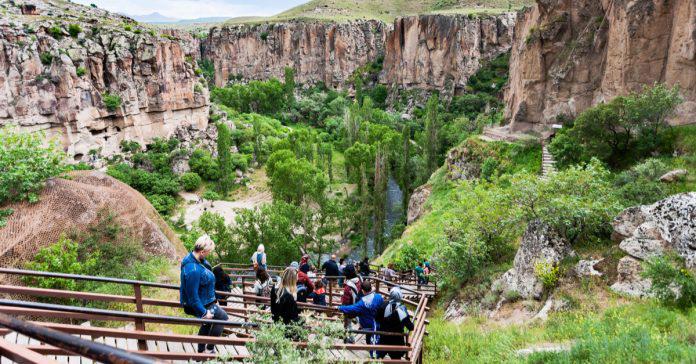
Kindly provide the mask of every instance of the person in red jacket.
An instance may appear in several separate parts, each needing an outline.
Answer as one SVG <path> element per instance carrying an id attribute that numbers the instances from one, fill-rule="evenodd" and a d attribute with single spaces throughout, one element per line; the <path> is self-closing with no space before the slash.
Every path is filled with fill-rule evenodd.
<path id="1" fill-rule="evenodd" d="M 313 283 L 307 274 L 310 268 L 309 264 L 305 264 L 301 265 L 298 274 L 297 286 L 298 290 L 297 295 L 297 302 L 307 302 L 307 298 L 314 290 L 314 285 Z"/>

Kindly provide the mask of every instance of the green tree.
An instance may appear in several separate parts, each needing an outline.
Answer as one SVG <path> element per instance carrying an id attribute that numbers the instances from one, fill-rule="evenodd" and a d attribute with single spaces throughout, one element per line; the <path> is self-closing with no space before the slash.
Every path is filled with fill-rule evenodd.
<path id="1" fill-rule="evenodd" d="M 401 155 L 399 159 L 400 163 L 400 174 L 399 172 L 401 188 L 403 193 L 403 207 L 404 211 L 407 211 L 411 192 L 411 175 L 412 173 L 409 166 L 411 151 L 411 130 L 409 125 L 404 125 L 402 132 L 402 146 Z"/>
<path id="2" fill-rule="evenodd" d="M 363 106 L 364 92 L 364 83 L 363 79 L 361 75 L 356 75 L 355 78 L 354 82 L 355 96 L 355 100 L 358 104 L 359 105 Z"/>
<path id="3" fill-rule="evenodd" d="M 225 196 L 229 192 L 233 185 L 234 165 L 232 164 L 231 153 L 231 137 L 229 127 L 223 123 L 218 123 L 217 126 L 218 136 L 217 140 L 218 158 L 218 164 L 220 168 L 220 189 Z"/>
<path id="4" fill-rule="evenodd" d="M 386 195 L 388 175 L 388 162 L 384 147 L 380 145 L 377 149 L 374 165 L 375 164 L 373 201 L 374 217 L 374 234 L 376 253 L 380 254 L 383 250 L 385 229 L 384 229 L 386 217 Z"/>
<path id="5" fill-rule="evenodd" d="M 324 197 L 324 192 L 327 186 L 327 182 L 325 177 L 321 171 L 317 169 L 314 165 L 305 159 L 300 159 L 292 158 L 280 161 L 273 167 L 273 173 L 270 177 L 270 185 L 274 200 L 282 200 L 300 206 L 305 206 L 311 202 L 321 202 Z"/>
<path id="6" fill-rule="evenodd" d="M 426 106 L 425 135 L 423 150 L 424 149 L 426 157 L 428 174 L 433 173 L 438 167 L 438 162 L 440 150 L 438 132 L 439 134 L 438 99 L 437 93 L 430 96 Z"/>
<path id="7" fill-rule="evenodd" d="M 0 206 L 15 201 L 28 200 L 31 204 L 39 201 L 39 193 L 43 187 L 46 180 L 63 172 L 65 168 L 64 161 L 65 156 L 59 148 L 57 141 L 53 140 L 46 141 L 42 133 L 24 133 L 8 127 L 0 129 Z M 5 222 L 4 216 L 11 214 L 11 209 L 0 209 L 0 227 L 4 226 Z"/>
<path id="8" fill-rule="evenodd" d="M 291 109 L 295 104 L 295 93 L 294 95 L 296 85 L 295 84 L 295 70 L 291 67 L 285 67 L 284 70 L 284 85 L 283 85 L 285 93 L 286 99 L 286 105 Z"/>

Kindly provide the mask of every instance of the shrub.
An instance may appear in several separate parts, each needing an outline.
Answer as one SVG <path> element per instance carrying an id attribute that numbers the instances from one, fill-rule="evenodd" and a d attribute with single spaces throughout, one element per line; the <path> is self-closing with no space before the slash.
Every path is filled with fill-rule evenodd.
<path id="1" fill-rule="evenodd" d="M 129 32 L 132 31 L 132 26 L 129 24 L 127 24 L 123 26 L 123 28 L 124 30 Z"/>
<path id="2" fill-rule="evenodd" d="M 664 162 L 654 159 L 648 159 L 626 171 L 619 174 L 616 178 L 614 182 L 618 189 L 618 194 L 625 205 L 631 205 L 650 204 L 667 196 L 667 192 L 665 186 L 658 179 L 670 169 Z"/>
<path id="3" fill-rule="evenodd" d="M 154 182 L 152 186 L 152 193 L 156 194 L 165 195 L 176 195 L 180 189 L 180 185 L 178 180 L 175 176 L 171 175 L 161 174 L 154 174 Z"/>
<path id="4" fill-rule="evenodd" d="M 122 140 L 120 143 L 120 147 L 122 152 L 127 153 L 132 153 L 139 152 L 142 148 L 140 144 L 136 141 Z"/>
<path id="5" fill-rule="evenodd" d="M 82 31 L 82 29 L 80 25 L 78 24 L 70 24 L 68 28 L 68 31 L 71 37 L 76 38 Z"/>
<path id="6" fill-rule="evenodd" d="M 108 111 L 112 112 L 116 110 L 121 107 L 122 101 L 121 97 L 120 96 L 116 94 L 112 94 L 108 92 L 106 92 L 102 94 L 102 100 Z"/>
<path id="7" fill-rule="evenodd" d="M 209 152 L 201 149 L 195 149 L 189 160 L 189 164 L 191 171 L 196 173 L 205 180 L 210 181 L 216 181 L 220 179 L 221 175 L 220 169 L 218 163 Z"/>
<path id="8" fill-rule="evenodd" d="M 86 68 L 82 66 L 79 66 L 76 70 L 76 75 L 79 77 L 81 77 L 85 75 L 86 73 Z"/>
<path id="9" fill-rule="evenodd" d="M 183 174 L 180 178 L 181 183 L 183 187 L 186 191 L 193 191 L 197 190 L 200 186 L 202 182 L 202 178 L 198 174 L 194 172 L 189 172 Z"/>
<path id="10" fill-rule="evenodd" d="M 649 260 L 645 264 L 645 269 L 642 275 L 652 281 L 650 292 L 654 294 L 656 298 L 666 305 L 676 307 L 685 311 L 696 305 L 696 279 L 690 271 L 685 268 L 683 260 L 677 256 L 659 256 Z"/>
<path id="11" fill-rule="evenodd" d="M 214 201 L 220 200 L 221 198 L 221 196 L 216 192 L 212 190 L 207 190 L 203 193 L 202 197 L 207 200 Z"/>
<path id="12" fill-rule="evenodd" d="M 263 32 L 261 32 L 260 35 L 261 40 L 266 41 L 268 37 L 269 33 L 265 31 Z"/>
<path id="13" fill-rule="evenodd" d="M 0 129 L 0 206 L 13 201 L 27 200 L 31 203 L 37 202 L 39 198 L 38 194 L 47 179 L 58 175 L 64 171 L 64 155 L 55 140 L 46 141 L 41 133 L 30 133 L 20 132 L 8 127 Z M 4 218 L 0 217 L 0 224 L 4 224 Z M 7 209 L 2 215 L 8 215 Z"/>
<path id="14" fill-rule="evenodd" d="M 43 65 L 49 65 L 52 63 L 53 57 L 49 52 L 42 52 L 39 56 L 40 60 Z"/>
<path id="15" fill-rule="evenodd" d="M 33 260 L 26 263 L 25 268 L 30 270 L 65 273 L 72 274 L 88 274 L 96 269 L 101 258 L 98 253 L 93 255 L 81 261 L 78 256 L 78 244 L 65 236 L 61 236 L 58 242 L 47 247 L 41 248 L 33 258 Z M 29 278 L 24 281 L 36 284 L 42 288 L 46 288 L 72 290 L 76 290 L 79 281 L 69 279 L 53 278 Z"/>
<path id="16" fill-rule="evenodd" d="M 146 195 L 147 198 L 153 206 L 160 214 L 167 215 L 171 212 L 176 204 L 176 200 L 172 196 L 161 194 L 154 194 L 152 195 Z"/>
<path id="17" fill-rule="evenodd" d="M 423 262 L 424 255 L 415 244 L 406 244 L 402 250 L 399 253 L 394 261 L 395 267 L 397 270 L 404 271 L 411 270 L 415 268 L 419 262 Z"/>
<path id="18" fill-rule="evenodd" d="M 48 29 L 50 35 L 56 39 L 61 39 L 63 35 L 63 32 L 61 28 L 57 26 L 54 26 Z"/>
<path id="19" fill-rule="evenodd" d="M 558 282 L 560 274 L 559 273 L 559 267 L 550 262 L 542 261 L 537 261 L 534 265 L 534 271 L 535 275 L 542 283 L 545 290 L 550 290 L 554 288 Z"/>

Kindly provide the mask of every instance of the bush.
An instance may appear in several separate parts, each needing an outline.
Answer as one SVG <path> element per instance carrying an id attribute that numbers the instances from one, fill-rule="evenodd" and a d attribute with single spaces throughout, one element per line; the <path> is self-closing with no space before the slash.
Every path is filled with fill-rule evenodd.
<path id="1" fill-rule="evenodd" d="M 70 24 L 68 28 L 68 31 L 71 36 L 71 37 L 76 38 L 82 31 L 82 30 L 79 24 Z"/>
<path id="2" fill-rule="evenodd" d="M 205 180 L 210 181 L 216 181 L 220 179 L 221 175 L 220 169 L 218 163 L 207 150 L 200 149 L 195 149 L 189 160 L 189 164 L 191 171 L 196 173 Z"/>
<path id="3" fill-rule="evenodd" d="M 54 27 L 49 28 L 48 32 L 50 33 L 53 38 L 60 40 L 62 38 L 63 34 L 63 32 L 61 28 L 57 26 L 52 26 Z"/>
<path id="4" fill-rule="evenodd" d="M 559 273 L 559 267 L 549 262 L 543 261 L 539 261 L 534 264 L 534 271 L 535 275 L 542 283 L 545 290 L 550 290 L 554 288 L 558 282 L 560 274 Z"/>
<path id="5" fill-rule="evenodd" d="M 203 193 L 202 197 L 207 200 L 212 201 L 214 201 L 221 200 L 221 196 L 216 192 L 212 190 L 207 190 Z"/>
<path id="6" fill-rule="evenodd" d="M 30 133 L 20 132 L 8 127 L 0 129 L 0 206 L 9 202 L 26 200 L 33 204 L 39 200 L 38 194 L 47 179 L 58 175 L 65 170 L 64 155 L 55 140 L 46 141 L 42 133 Z M 0 225 L 4 225 L 4 218 L 0 217 Z M 7 210 L 0 215 L 9 215 Z"/>
<path id="7" fill-rule="evenodd" d="M 172 211 L 176 204 L 176 200 L 172 196 L 161 194 L 146 195 L 147 198 L 153 206 L 160 214 L 167 215 Z"/>
<path id="8" fill-rule="evenodd" d="M 181 183 L 184 189 L 189 192 L 197 190 L 200 186 L 202 182 L 202 178 L 198 174 L 194 172 L 189 172 L 183 174 L 180 178 Z"/>
<path id="9" fill-rule="evenodd" d="M 651 204 L 667 196 L 667 191 L 664 185 L 658 179 L 670 169 L 664 162 L 657 159 L 648 159 L 643 162 L 633 167 L 629 170 L 621 173 L 617 176 L 614 182 L 618 189 L 618 194 L 625 205 L 629 206 L 647 204 Z"/>
<path id="10" fill-rule="evenodd" d="M 424 255 L 415 244 L 407 244 L 399 253 L 394 261 L 395 269 L 402 271 L 406 271 L 411 270 L 415 268 L 419 262 L 422 262 L 425 256 Z"/>
<path id="11" fill-rule="evenodd" d="M 40 60 L 42 64 L 47 66 L 51 64 L 53 59 L 53 56 L 48 52 L 42 52 L 39 56 Z"/>
<path id="12" fill-rule="evenodd" d="M 116 94 L 112 94 L 108 92 L 106 92 L 102 94 L 102 100 L 105 106 L 108 111 L 112 112 L 116 110 L 121 107 L 122 101 L 122 100 L 120 96 Z"/>
<path id="13" fill-rule="evenodd" d="M 138 152 L 142 149 L 141 145 L 137 142 L 136 141 L 122 140 L 120 143 L 120 147 L 122 152 L 127 153 L 133 153 Z"/>
<path id="14" fill-rule="evenodd" d="M 61 236 L 58 242 L 47 247 L 41 248 L 33 258 L 33 260 L 26 263 L 25 268 L 31 270 L 72 274 L 89 274 L 95 270 L 101 257 L 98 253 L 93 255 L 81 261 L 78 257 L 78 244 L 65 236 Z M 52 278 L 27 278 L 25 282 L 38 284 L 39 287 L 44 288 L 72 290 L 76 290 L 80 281 L 68 279 Z"/>
<path id="15" fill-rule="evenodd" d="M 650 292 L 665 305 L 675 307 L 685 311 L 696 305 L 696 279 L 690 271 L 685 268 L 683 260 L 677 256 L 659 256 L 646 261 L 642 275 L 652 281 Z"/>
<path id="16" fill-rule="evenodd" d="M 276 79 L 271 79 L 267 81 L 252 81 L 247 84 L 235 84 L 222 88 L 215 88 L 211 94 L 211 101 L 219 103 L 243 113 L 254 112 L 264 114 L 273 114 L 281 112 L 285 107 L 287 99 L 285 95 L 284 85 Z"/>
<path id="17" fill-rule="evenodd" d="M 81 77 L 85 75 L 86 73 L 86 68 L 82 66 L 79 66 L 76 70 L 76 75 L 79 77 Z"/>

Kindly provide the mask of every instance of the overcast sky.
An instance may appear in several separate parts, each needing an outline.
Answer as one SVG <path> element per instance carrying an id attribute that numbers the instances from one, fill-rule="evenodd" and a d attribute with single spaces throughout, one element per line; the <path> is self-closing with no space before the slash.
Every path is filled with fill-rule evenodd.
<path id="1" fill-rule="evenodd" d="M 227 17 L 250 16 L 266 16 L 273 15 L 300 4 L 307 2 L 307 0 L 75 0 L 75 2 L 87 5 L 93 3 L 101 8 L 116 12 L 132 15 L 143 15 L 157 12 L 165 16 L 183 19 L 189 19 L 205 17 Z"/>

